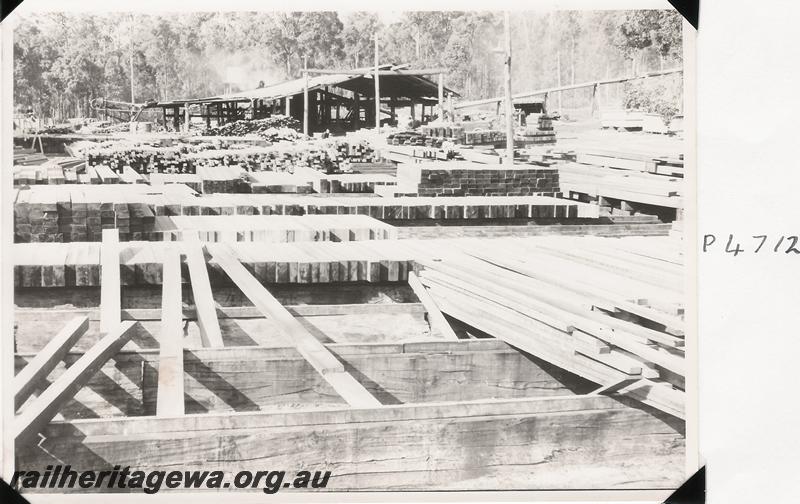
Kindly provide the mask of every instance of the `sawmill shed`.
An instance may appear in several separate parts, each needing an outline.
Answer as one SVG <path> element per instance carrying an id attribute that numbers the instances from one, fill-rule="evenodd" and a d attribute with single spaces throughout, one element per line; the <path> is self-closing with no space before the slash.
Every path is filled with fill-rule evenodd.
<path id="1" fill-rule="evenodd" d="M 161 108 L 165 126 L 175 131 L 186 130 L 187 121 L 201 119 L 206 127 L 217 126 L 237 120 L 266 118 L 278 113 L 290 116 L 305 124 L 307 115 L 308 126 L 303 128 L 310 133 L 355 131 L 363 127 L 375 125 L 375 102 L 376 90 L 374 69 L 362 68 L 353 70 L 307 70 L 308 76 L 258 88 L 205 98 L 171 100 L 152 104 L 149 108 Z M 411 118 L 425 124 L 439 115 L 437 107 L 444 106 L 444 101 L 460 95 L 442 84 L 444 69 L 406 70 L 387 64 L 378 67 L 379 83 L 378 97 L 381 104 L 381 124 L 396 124 L 398 111 L 407 109 Z M 440 75 L 438 84 L 425 76 L 430 74 Z M 306 112 L 306 94 L 308 98 L 308 108 Z"/>

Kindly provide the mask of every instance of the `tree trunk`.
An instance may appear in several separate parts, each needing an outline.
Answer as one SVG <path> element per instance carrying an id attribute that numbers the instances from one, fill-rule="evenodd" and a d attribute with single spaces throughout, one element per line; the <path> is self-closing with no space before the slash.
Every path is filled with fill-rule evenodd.
<path id="1" fill-rule="evenodd" d="M 561 87 L 562 83 L 561 78 L 561 66 L 560 49 L 557 53 L 557 87 Z M 558 91 L 558 109 L 559 113 L 562 113 L 562 91 Z"/>
<path id="2" fill-rule="evenodd" d="M 574 35 L 571 38 L 571 51 L 570 60 L 571 70 L 570 68 L 571 74 L 571 85 L 575 85 L 575 57 L 576 41 Z"/>

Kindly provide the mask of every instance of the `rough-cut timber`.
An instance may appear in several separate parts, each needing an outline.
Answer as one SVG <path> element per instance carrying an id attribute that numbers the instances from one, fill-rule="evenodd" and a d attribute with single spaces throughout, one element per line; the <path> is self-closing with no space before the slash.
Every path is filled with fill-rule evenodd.
<path id="1" fill-rule="evenodd" d="M 126 321 L 109 330 L 106 336 L 96 344 L 55 381 L 40 395 L 23 409 L 21 413 L 15 417 L 12 426 L 12 435 L 17 443 L 30 442 L 35 434 L 42 431 L 58 412 L 65 402 L 74 396 L 91 378 L 103 365 L 106 361 L 118 352 L 131 336 L 131 330 L 136 323 Z"/>
<path id="2" fill-rule="evenodd" d="M 40 448 L 32 445 L 20 450 L 20 466 L 43 466 L 55 456 L 71 463 L 73 470 L 106 468 L 118 464 L 148 470 L 173 468 L 233 471 L 230 462 L 218 463 L 236 453 L 236 469 L 261 470 L 265 465 L 292 466 L 301 460 L 310 467 L 322 467 L 333 472 L 327 490 L 474 490 L 501 485 L 506 489 L 569 489 L 675 488 L 684 478 L 682 424 L 653 410 L 633 408 L 610 396 L 573 396 L 567 397 L 388 406 L 378 409 L 338 409 L 326 411 L 224 415 L 203 414 L 171 419 L 139 418 L 76 421 L 51 425 L 45 432 L 46 440 Z"/>
<path id="3" fill-rule="evenodd" d="M 85 315 L 76 317 L 66 324 L 47 344 L 20 372 L 15 375 L 13 385 L 15 404 L 15 409 L 21 406 L 71 349 L 75 343 L 87 330 L 89 326 L 89 318 Z"/>
<path id="4" fill-rule="evenodd" d="M 158 391 L 157 412 L 158 416 L 167 416 L 182 415 L 184 411 L 184 387 L 183 336 L 182 295 L 180 253 L 175 249 L 166 254 L 163 273 L 161 323 L 162 326 L 158 367 Z"/>
<path id="5" fill-rule="evenodd" d="M 397 173 L 398 184 L 397 191 L 401 193 L 415 193 L 422 197 L 439 196 L 525 196 L 545 193 L 550 194 L 560 192 L 558 169 L 538 166 L 522 165 L 506 166 L 483 165 L 466 161 L 450 161 L 413 164 L 400 164 Z"/>
<path id="6" fill-rule="evenodd" d="M 209 280 L 204 251 L 196 233 L 186 231 L 183 235 L 184 243 L 184 250 L 189 271 L 193 296 L 197 309 L 197 313 L 203 345 L 207 347 L 220 347 L 224 346 L 217 316 L 215 303 Z"/>
<path id="7" fill-rule="evenodd" d="M 364 408 L 380 406 L 380 402 L 373 396 L 345 370 L 343 365 L 320 343 L 318 339 L 299 323 L 247 270 L 226 248 L 218 248 L 214 256 L 217 262 L 242 291 L 264 315 L 279 324 L 281 331 L 293 340 L 298 350 L 325 379 L 351 406 Z"/>

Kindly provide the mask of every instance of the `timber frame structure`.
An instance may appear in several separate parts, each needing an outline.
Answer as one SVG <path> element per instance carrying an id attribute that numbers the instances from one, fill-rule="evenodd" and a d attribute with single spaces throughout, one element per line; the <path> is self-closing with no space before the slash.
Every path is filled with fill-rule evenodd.
<path id="1" fill-rule="evenodd" d="M 161 108 L 164 124 L 174 131 L 185 131 L 190 121 L 200 119 L 207 127 L 216 126 L 243 119 L 258 119 L 280 114 L 292 117 L 304 124 L 304 132 L 309 134 L 328 131 L 335 132 L 356 131 L 363 127 L 375 126 L 375 71 L 367 67 L 349 70 L 304 69 L 304 77 L 260 88 L 207 98 L 174 100 L 148 104 L 148 108 Z M 379 95 L 382 124 L 395 123 L 399 109 L 408 109 L 412 119 L 425 123 L 440 115 L 445 106 L 445 100 L 450 101 L 459 94 L 443 86 L 444 68 L 409 70 L 397 65 L 378 65 Z M 425 77 L 433 74 L 438 75 L 438 83 Z"/>
<path id="2" fill-rule="evenodd" d="M 75 258 L 73 266 L 42 263 L 38 270 L 18 266 L 18 276 L 39 275 L 49 285 L 67 285 L 59 279 L 70 276 L 77 287 L 21 289 L 16 293 L 18 340 L 14 433 L 19 467 L 38 467 L 61 461 L 76 470 L 98 470 L 120 465 L 141 469 L 260 470 L 265 465 L 317 467 L 333 471 L 329 490 L 469 490 L 502 487 L 506 489 L 642 488 L 675 488 L 683 475 L 683 326 L 664 298 L 678 289 L 679 269 L 658 266 L 669 259 L 669 239 L 647 244 L 634 238 L 591 245 L 575 268 L 597 268 L 595 277 L 622 289 L 633 288 L 649 304 L 636 304 L 579 281 L 548 274 L 581 237 L 549 241 L 556 253 L 521 248 L 544 242 L 514 239 L 488 246 L 485 240 L 384 240 L 334 249 L 310 243 L 308 263 L 279 251 L 292 243 L 272 246 L 286 262 L 261 262 L 245 244 L 200 242 L 194 231 L 185 231 L 181 241 L 148 245 L 119 242 L 116 230 L 105 230 L 97 257 Z M 632 273 L 620 272 L 616 256 L 637 258 Z M 532 254 L 536 261 L 526 266 L 515 258 Z M 513 300 L 519 295 L 532 295 L 523 307 Z M 588 312 L 575 303 L 595 305 Z"/>

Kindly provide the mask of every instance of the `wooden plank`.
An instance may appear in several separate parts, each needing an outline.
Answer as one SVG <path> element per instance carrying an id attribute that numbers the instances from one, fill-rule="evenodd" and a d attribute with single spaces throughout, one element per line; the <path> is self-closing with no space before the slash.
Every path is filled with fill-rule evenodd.
<path id="1" fill-rule="evenodd" d="M 646 379 L 642 379 L 626 386 L 617 391 L 616 393 L 623 396 L 633 398 L 669 414 L 685 420 L 685 392 L 675 389 L 668 383 L 662 382 L 656 382 Z"/>
<path id="2" fill-rule="evenodd" d="M 180 254 L 178 250 L 167 251 L 164 262 L 162 291 L 161 330 L 159 343 L 158 386 L 156 415 L 161 416 L 175 416 L 184 414 L 184 383 L 182 309 L 181 268 Z"/>
<path id="3" fill-rule="evenodd" d="M 61 459 L 75 467 L 86 467 L 97 454 L 114 452 L 114 463 L 134 466 L 142 470 L 161 470 L 165 467 L 180 466 L 184 470 L 261 470 L 281 452 L 302 460 L 325 460 L 343 467 L 358 463 L 363 472 L 346 471 L 330 481 L 339 490 L 373 490 L 377 488 L 402 488 L 416 490 L 471 490 L 477 478 L 501 478 L 509 489 L 553 488 L 553 481 L 566 488 L 624 488 L 634 481 L 640 486 L 673 488 L 683 482 L 684 436 L 677 421 L 668 423 L 649 411 L 627 407 L 612 396 L 576 396 L 539 399 L 485 400 L 479 402 L 406 404 L 368 410 L 357 410 L 341 407 L 309 412 L 250 412 L 195 415 L 181 418 L 161 418 L 93 419 L 66 424 L 53 424 L 47 432 L 59 442 L 39 448 L 27 447 L 21 455 L 20 467 L 44 467 L 53 457 L 41 448 L 65 454 Z M 477 446 L 481 449 L 459 450 L 459 446 Z M 520 466 L 535 467 L 535 471 L 520 471 Z M 187 449 L 191 459 L 187 466 Z"/>
<path id="4" fill-rule="evenodd" d="M 252 303 L 267 317 L 271 319 L 281 328 L 282 332 L 292 340 L 301 354 L 352 407 L 379 407 L 382 404 L 345 370 L 343 364 L 282 305 L 256 278 L 252 276 L 240 262 L 235 259 L 229 246 L 225 245 L 215 248 L 213 258 Z"/>
<path id="5" fill-rule="evenodd" d="M 455 340 L 459 339 L 443 315 L 434 301 L 420 281 L 416 273 L 409 271 L 408 276 L 408 283 L 425 308 L 428 314 L 428 321 L 431 327 L 442 334 L 447 339 L 451 339 Z"/>
<path id="6" fill-rule="evenodd" d="M 51 339 L 45 346 L 20 372 L 15 375 L 12 388 L 15 392 L 15 408 L 19 408 L 28 398 L 40 383 L 59 363 L 79 339 L 89 328 L 89 317 L 84 315 L 76 317 L 67 323 L 56 336 Z"/>
<path id="7" fill-rule="evenodd" d="M 110 358 L 114 355 L 125 345 L 132 335 L 135 322 L 123 322 L 110 329 L 105 336 L 71 366 L 57 379 L 34 401 L 23 410 L 13 421 L 12 428 L 13 435 L 16 442 L 30 442 L 34 435 L 42 431 L 69 399 L 73 397 Z"/>
<path id="8" fill-rule="evenodd" d="M 202 342 L 205 347 L 220 347 L 224 346 L 217 316 L 215 304 L 212 293 L 202 246 L 196 233 L 190 231 L 183 234 L 185 254 L 190 276 L 192 290 Z"/>
<path id="9" fill-rule="evenodd" d="M 121 291 L 120 268 L 119 234 L 117 229 L 103 229 L 102 233 L 101 260 L 101 311 L 100 332 L 107 332 L 118 325 L 121 320 Z"/>

